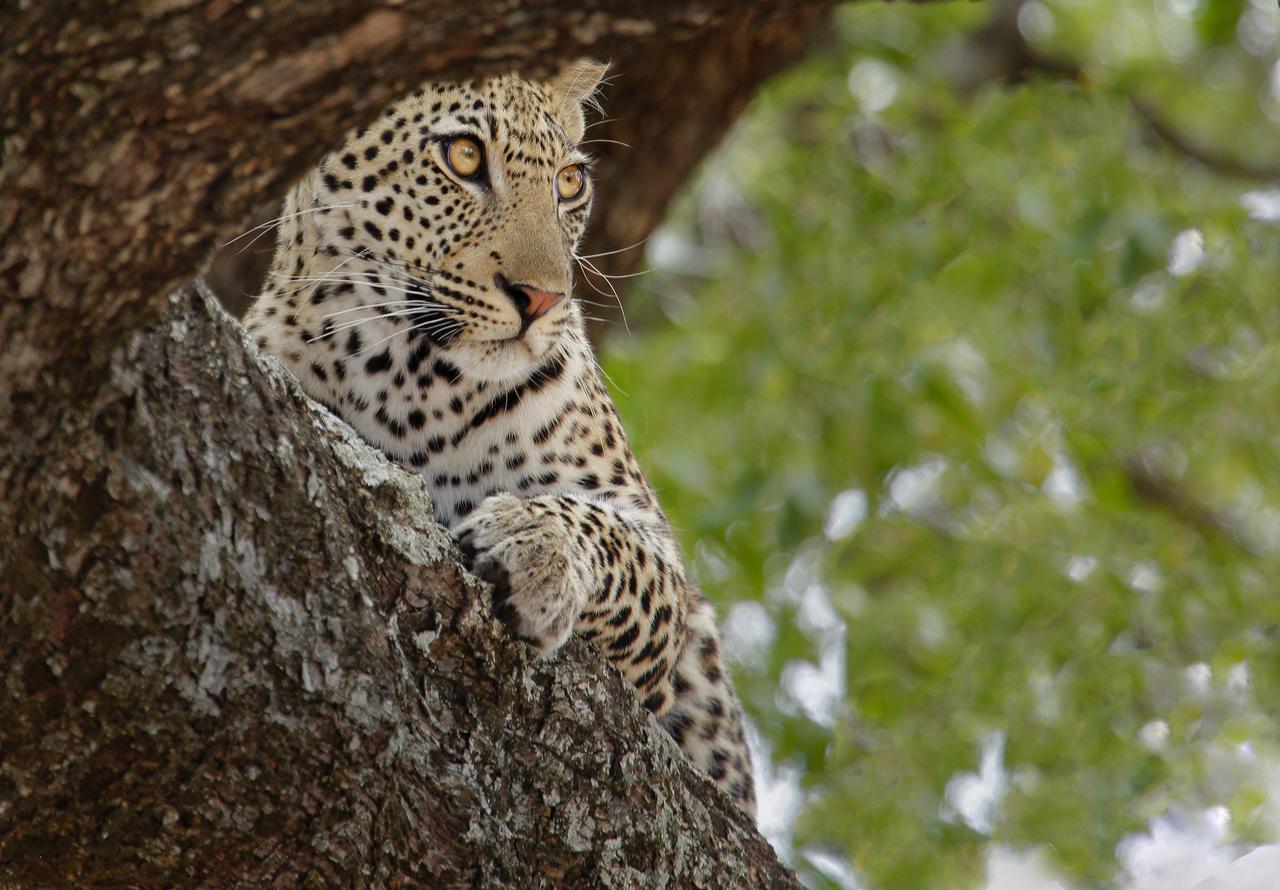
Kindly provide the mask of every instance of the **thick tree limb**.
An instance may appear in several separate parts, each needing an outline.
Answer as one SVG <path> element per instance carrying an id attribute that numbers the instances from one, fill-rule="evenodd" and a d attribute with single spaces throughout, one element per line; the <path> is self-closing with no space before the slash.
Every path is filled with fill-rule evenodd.
<path id="1" fill-rule="evenodd" d="M 246 351 L 239 328 L 201 291 L 182 286 L 216 243 L 234 233 L 345 131 L 424 78 L 516 67 L 547 70 L 580 53 L 618 59 L 624 72 L 611 127 L 634 147 L 628 156 L 605 153 L 617 196 L 602 231 L 646 235 L 676 185 L 729 122 L 760 79 L 796 52 L 827 4 L 818 0 L 615 0 L 502 2 L 157 0 L 101 6 L 53 0 L 5 9 L 0 32 L 0 681 L 0 884 L 552 886 L 794 886 L 793 878 L 734 807 L 690 768 L 596 653 L 578 641 L 554 662 L 536 663 L 490 617 L 485 591 L 459 566 L 449 536 L 433 522 L 421 480 L 393 468 Z"/>
<path id="2" fill-rule="evenodd" d="M 394 467 L 303 395 L 280 365 L 248 355 L 241 330 L 203 290 L 179 291 L 157 323 L 131 336 L 110 358 L 88 413 L 66 413 L 54 438 L 19 443 L 55 456 L 39 465 L 47 484 L 30 485 L 33 463 L 5 464 L 0 484 L 29 498 L 4 523 L 19 545 L 5 555 L 0 700 L 0 883 L 261 886 L 388 884 L 440 887 L 614 886 L 727 887 L 796 886 L 767 843 L 723 795 L 697 774 L 600 655 L 579 640 L 555 661 L 538 662 L 491 617 L 486 588 L 460 569 L 452 540 L 433 520 L 422 479 Z"/>

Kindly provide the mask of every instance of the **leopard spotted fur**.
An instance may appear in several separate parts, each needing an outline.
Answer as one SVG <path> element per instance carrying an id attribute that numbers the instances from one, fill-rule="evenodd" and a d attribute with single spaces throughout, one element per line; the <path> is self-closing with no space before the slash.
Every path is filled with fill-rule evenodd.
<path id="1" fill-rule="evenodd" d="M 604 67 L 583 61 L 544 83 L 509 75 L 482 81 L 428 84 L 358 131 L 293 188 L 287 198 L 270 275 L 244 321 L 260 347 L 282 358 L 312 396 L 350 423 L 365 439 L 428 480 L 438 519 L 455 533 L 478 574 L 494 581 L 499 615 L 540 653 L 554 652 L 574 631 L 596 643 L 697 767 L 751 814 L 756 803 L 740 708 L 725 667 L 713 609 L 688 580 L 674 536 L 630 448 L 584 332 L 582 312 L 571 292 L 573 259 L 593 202 L 588 159 L 578 146 L 584 131 L 584 114 Z"/>

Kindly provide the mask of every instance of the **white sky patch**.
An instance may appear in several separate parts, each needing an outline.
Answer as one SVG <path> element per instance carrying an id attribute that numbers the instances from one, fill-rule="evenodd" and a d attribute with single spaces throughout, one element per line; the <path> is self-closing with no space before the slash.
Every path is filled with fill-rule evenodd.
<path id="1" fill-rule="evenodd" d="M 1174 277 L 1183 277 L 1191 274 L 1201 265 L 1205 258 L 1205 237 L 1199 229 L 1191 228 L 1181 232 L 1174 238 L 1169 250 L 1167 272 Z"/>
<path id="2" fill-rule="evenodd" d="M 822 850 L 809 849 L 804 851 L 804 857 L 815 870 L 834 883 L 841 890 L 864 890 L 864 886 L 858 879 L 847 859 L 831 852 Z"/>
<path id="3" fill-rule="evenodd" d="M 1248 663 L 1242 661 L 1231 667 L 1227 672 L 1225 680 L 1225 688 L 1227 693 L 1233 697 L 1243 699 L 1248 696 L 1251 684 L 1250 677 L 1250 669 Z"/>
<path id="4" fill-rule="evenodd" d="M 1238 859 L 1225 869 L 1195 886 L 1193 890 L 1275 890 L 1280 869 L 1280 845 L 1268 845 L 1256 849 Z"/>
<path id="5" fill-rule="evenodd" d="M 1072 462 L 1065 454 L 1058 453 L 1054 455 L 1052 468 L 1041 485 L 1042 492 L 1051 500 L 1058 505 L 1069 509 L 1078 506 L 1084 497 L 1084 482 Z"/>
<path id="6" fill-rule="evenodd" d="M 793 823 L 805 802 L 805 796 L 799 781 L 803 770 L 795 764 L 781 764 L 775 768 L 772 763 L 770 750 L 752 722 L 748 718 L 745 722 L 746 734 L 754 770 L 754 780 L 757 797 L 758 827 L 784 862 L 793 862 Z"/>
<path id="7" fill-rule="evenodd" d="M 1044 4 L 1033 0 L 1022 5 L 1018 10 L 1017 19 L 1018 29 L 1027 40 L 1034 42 L 1047 40 L 1053 35 L 1056 29 L 1056 21 L 1052 12 Z"/>
<path id="8" fill-rule="evenodd" d="M 935 458 L 916 465 L 895 470 L 891 472 L 888 482 L 888 500 L 885 506 L 889 511 L 895 509 L 917 518 L 926 516 L 937 501 L 936 488 L 948 466 L 942 458 Z"/>
<path id="9" fill-rule="evenodd" d="M 1211 666 L 1204 662 L 1197 662 L 1187 667 L 1184 673 L 1186 685 L 1189 693 L 1194 696 L 1201 698 L 1207 697 L 1212 691 L 1213 672 Z"/>
<path id="10" fill-rule="evenodd" d="M 708 276 L 714 268 L 714 263 L 709 256 L 707 251 L 675 227 L 665 226 L 654 231 L 645 245 L 645 254 L 650 265 L 655 268 L 677 273 L 694 276 Z"/>
<path id="11" fill-rule="evenodd" d="M 822 546 L 814 546 L 812 542 L 801 547 L 792 559 L 779 581 L 769 584 L 765 595 L 772 601 L 785 604 L 798 605 L 806 589 L 811 585 L 820 582 L 819 570 L 822 553 Z"/>
<path id="12" fill-rule="evenodd" d="M 862 111 L 869 116 L 874 116 L 891 106 L 899 92 L 898 76 L 894 68 L 881 61 L 869 58 L 861 60 L 854 64 L 849 73 L 847 82 L 849 91 L 859 104 Z"/>
<path id="13" fill-rule="evenodd" d="M 991 371 L 983 355 L 967 337 L 958 336 L 931 346 L 922 353 L 922 358 L 940 364 L 951 377 L 960 391 L 971 404 L 980 407 L 985 404 L 990 387 Z"/>
<path id="14" fill-rule="evenodd" d="M 810 720 L 824 727 L 833 726 L 845 697 L 845 633 L 842 625 L 839 632 L 829 634 L 821 647 L 818 665 L 804 661 L 791 661 L 783 669 L 781 683 L 785 699 L 780 703 L 784 711 L 794 713 L 796 704 Z"/>
<path id="15" fill-rule="evenodd" d="M 868 500 L 866 492 L 856 487 L 841 492 L 834 497 L 828 508 L 824 524 L 824 532 L 829 541 L 838 541 L 850 537 L 866 518 L 868 509 Z"/>
<path id="16" fill-rule="evenodd" d="M 1158 592 L 1163 585 L 1163 579 L 1156 565 L 1150 562 L 1143 561 L 1134 565 L 1130 571 L 1127 580 L 1130 587 L 1136 591 L 1149 594 Z"/>
<path id="17" fill-rule="evenodd" d="M 1158 752 L 1166 749 L 1171 732 L 1169 725 L 1164 719 L 1151 720 L 1142 726 L 1139 731 L 1138 736 L 1140 743 L 1147 749 L 1154 752 Z"/>
<path id="18" fill-rule="evenodd" d="M 962 822 L 977 832 L 988 835 L 993 831 L 999 812 L 999 806 L 1008 788 L 1009 778 L 1003 766 L 1004 732 L 989 733 L 983 740 L 978 772 L 958 772 L 947 783 L 941 808 L 941 817 L 950 823 Z"/>
<path id="19" fill-rule="evenodd" d="M 1237 486 L 1230 499 L 1230 510 L 1243 532 L 1247 541 L 1254 549 L 1267 553 L 1280 552 L 1280 507 L 1273 503 L 1272 493 L 1256 483 L 1248 483 Z"/>
<path id="20" fill-rule="evenodd" d="M 1194 23 L 1189 16 L 1180 12 L 1178 8 L 1188 4 L 1177 2 L 1166 1 L 1162 6 L 1157 4 L 1155 20 L 1155 33 L 1167 55 L 1175 61 L 1184 61 L 1197 45 Z"/>
<path id="21" fill-rule="evenodd" d="M 1243 194 L 1240 200 L 1242 206 L 1253 220 L 1263 222 L 1280 223 L 1280 188 L 1251 190 Z M 1277 70 L 1280 71 L 1280 63 L 1277 63 Z"/>
<path id="22" fill-rule="evenodd" d="M 917 613 L 916 635 L 920 643 L 928 648 L 935 648 L 946 640 L 949 633 L 949 625 L 943 613 L 934 606 L 924 606 Z"/>
<path id="23" fill-rule="evenodd" d="M 796 608 L 797 626 L 817 645 L 823 648 L 836 634 L 843 640 L 846 624 L 841 620 L 832 603 L 827 589 L 821 579 L 822 546 L 812 542 L 800 549 L 790 563 L 780 581 L 769 585 L 765 596 L 772 602 Z"/>
<path id="24" fill-rule="evenodd" d="M 1234 858 L 1227 842 L 1231 816 L 1225 807 L 1217 806 L 1195 813 L 1171 812 L 1152 820 L 1148 832 L 1128 835 L 1117 845 L 1117 855 L 1122 867 L 1123 879 L 1120 886 L 1125 890 L 1190 890 L 1200 882 L 1229 867 Z"/>
<path id="25" fill-rule="evenodd" d="M 1098 561 L 1096 557 L 1084 555 L 1073 555 L 1068 558 L 1064 567 L 1064 575 L 1074 583 L 1081 583 L 1090 577 L 1098 565 Z"/>
<path id="26" fill-rule="evenodd" d="M 1028 851 L 1013 850 L 1002 845 L 992 845 L 987 849 L 986 860 L 987 877 L 984 890 L 1071 890 L 1072 885 L 1052 869 L 1043 850 L 1038 848 Z"/>
<path id="27" fill-rule="evenodd" d="M 773 645 L 776 635 L 776 624 L 766 608 L 757 602 L 741 601 L 732 606 L 723 622 L 722 628 L 725 640 L 725 651 L 736 661 L 743 664 L 761 665 Z"/>
<path id="28" fill-rule="evenodd" d="M 1280 30 L 1280 18 L 1277 17 L 1276 8 L 1273 6 L 1266 9 L 1253 8 L 1245 11 L 1237 25 L 1237 37 L 1244 50 L 1256 56 L 1265 56 L 1275 47 Z"/>
<path id="29" fill-rule="evenodd" d="M 828 595 L 826 587 L 818 582 L 807 586 L 801 595 L 797 617 L 797 625 L 810 639 L 825 640 L 832 632 L 843 636 L 845 629 L 844 623 L 840 621 Z"/>
<path id="30" fill-rule="evenodd" d="M 1012 441 L 1012 437 L 1006 428 L 989 433 L 984 444 L 984 458 L 990 467 L 1005 478 L 1016 478 L 1019 474 L 1021 467 L 1021 457 L 1019 452 Z"/>

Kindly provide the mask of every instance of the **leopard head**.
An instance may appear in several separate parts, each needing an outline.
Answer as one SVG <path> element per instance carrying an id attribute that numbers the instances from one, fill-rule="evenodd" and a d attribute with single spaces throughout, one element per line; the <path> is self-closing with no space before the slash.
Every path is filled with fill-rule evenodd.
<path id="1" fill-rule="evenodd" d="M 590 158 L 578 147 L 585 129 L 584 105 L 590 104 L 606 66 L 580 60 L 545 82 L 509 75 L 478 81 L 428 84 L 388 109 L 375 123 L 357 130 L 293 189 L 286 202 L 270 288 L 289 296 L 293 317 L 317 339 L 343 351 L 410 350 L 426 340 L 447 353 L 455 364 L 482 378 L 503 379 L 526 373 L 581 323 L 571 295 L 575 255 L 593 204 Z"/>

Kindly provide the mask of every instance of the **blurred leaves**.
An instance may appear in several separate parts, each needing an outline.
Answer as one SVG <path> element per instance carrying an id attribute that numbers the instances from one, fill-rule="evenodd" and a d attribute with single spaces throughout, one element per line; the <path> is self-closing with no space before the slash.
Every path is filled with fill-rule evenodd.
<path id="1" fill-rule="evenodd" d="M 1275 164 L 1280 103 L 1268 91 L 1280 24 L 1264 2 L 1065 0 L 1020 4 L 1017 25 L 1035 49 L 1079 60 L 1082 81 L 1042 78 L 1016 88 L 993 84 L 964 95 L 952 88 L 959 38 L 980 29 L 994 8 L 980 4 L 854 4 L 828 48 L 769 88 L 648 248 L 653 266 L 630 304 L 644 334 L 611 339 L 604 361 L 633 441 L 729 634 L 755 633 L 735 671 L 740 690 L 775 764 L 798 763 L 806 793 L 792 838 L 777 836 L 812 883 L 825 885 L 804 850 L 838 851 L 869 888 L 959 887 L 978 881 L 991 843 L 1039 849 L 1074 887 L 1106 886 L 1118 875 L 1117 843 L 1161 814 L 1226 806 L 1235 842 L 1275 836 L 1276 787 L 1266 785 L 1280 742 L 1274 703 L 1280 700 L 1280 368 L 1280 227 L 1247 213 L 1241 195 L 1249 188 L 1155 139 L 1130 102 L 1138 94 L 1191 133 L 1256 164 Z M 972 796 L 984 775 L 1002 783 L 979 820 Z M 1000 739 L 993 773 L 979 767 Z"/>

